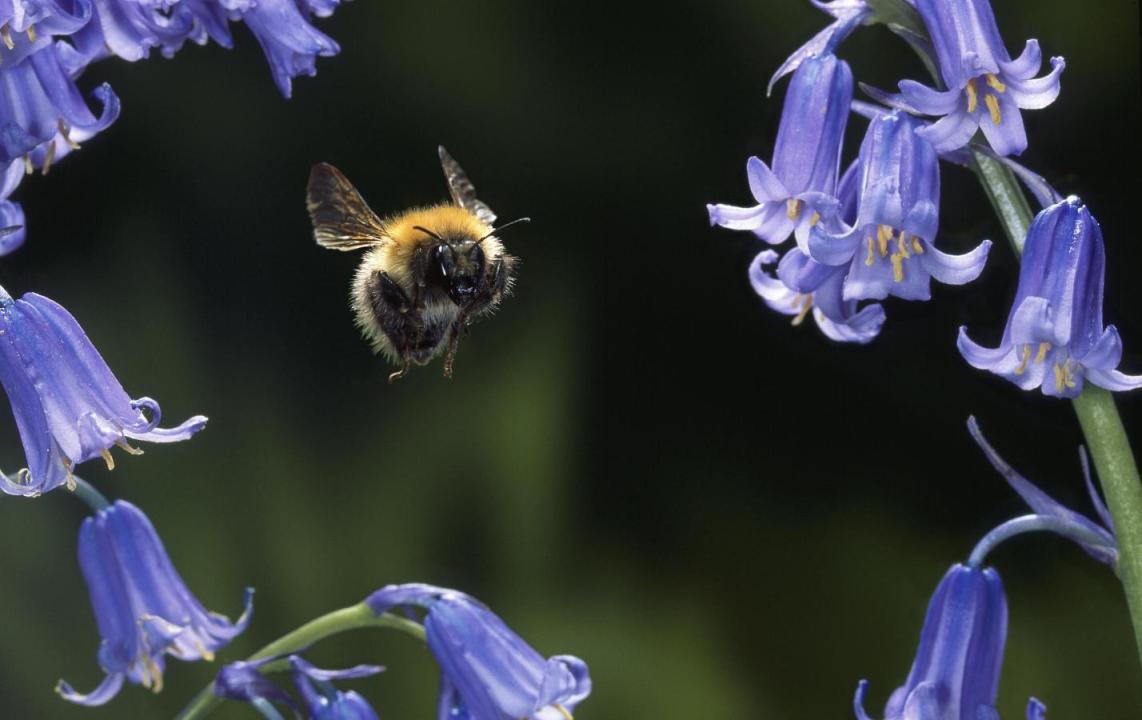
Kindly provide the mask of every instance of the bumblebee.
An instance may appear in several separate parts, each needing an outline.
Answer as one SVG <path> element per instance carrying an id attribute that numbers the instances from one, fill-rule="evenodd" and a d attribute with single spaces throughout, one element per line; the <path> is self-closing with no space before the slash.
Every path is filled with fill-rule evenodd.
<path id="1" fill-rule="evenodd" d="M 307 206 L 318 245 L 338 251 L 366 250 L 351 285 L 350 301 L 358 326 L 375 351 L 400 368 L 389 376 L 390 383 L 404 376 L 412 364 L 425 365 L 444 352 L 444 375 L 450 378 L 461 332 L 475 319 L 491 313 L 511 291 L 518 259 L 506 253 L 496 233 L 514 223 L 530 221 L 523 217 L 495 228 L 496 214 L 476 196 L 475 188 L 461 167 L 442 146 L 437 149 L 452 201 L 411 209 L 381 220 L 370 208 L 345 176 L 333 166 L 322 162 L 312 167 L 307 190 Z"/>

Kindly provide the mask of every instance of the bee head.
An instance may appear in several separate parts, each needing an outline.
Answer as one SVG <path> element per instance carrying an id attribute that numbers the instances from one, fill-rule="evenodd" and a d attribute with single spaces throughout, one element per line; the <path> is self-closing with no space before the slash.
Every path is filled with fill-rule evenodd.
<path id="1" fill-rule="evenodd" d="M 485 265 L 485 255 L 478 241 L 467 240 L 453 243 L 443 242 L 434 248 L 434 258 L 438 266 L 449 295 L 453 302 L 459 306 L 464 306 L 474 297 L 479 287 Z"/>

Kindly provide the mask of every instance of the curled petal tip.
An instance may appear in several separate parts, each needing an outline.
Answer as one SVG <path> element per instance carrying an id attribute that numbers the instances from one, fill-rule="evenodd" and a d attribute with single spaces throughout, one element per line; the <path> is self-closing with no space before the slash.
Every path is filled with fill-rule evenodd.
<path id="1" fill-rule="evenodd" d="M 853 702 L 854 712 L 856 716 L 857 720 L 871 720 L 864 710 L 864 700 L 869 682 L 863 678 L 858 683 Z"/>

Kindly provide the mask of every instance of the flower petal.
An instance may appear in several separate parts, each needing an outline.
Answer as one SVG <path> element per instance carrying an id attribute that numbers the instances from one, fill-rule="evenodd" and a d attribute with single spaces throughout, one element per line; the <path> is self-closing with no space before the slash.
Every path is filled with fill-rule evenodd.
<path id="1" fill-rule="evenodd" d="M 838 266 L 847 264 L 852 260 L 863 237 L 868 231 L 862 232 L 863 228 L 854 228 L 847 232 L 837 235 L 831 234 L 819 227 L 814 227 L 810 233 L 808 246 L 809 254 L 814 261 L 827 265 Z"/>
<path id="2" fill-rule="evenodd" d="M 1104 545 L 1080 543 L 1081 547 L 1095 559 L 1114 567 L 1117 555 L 1114 549 L 1115 539 L 1109 531 L 1086 517 L 1069 509 L 1041 490 L 1011 467 L 988 442 L 983 435 L 975 418 L 969 416 L 968 423 L 969 432 L 990 463 L 1004 478 L 1012 488 L 1036 514 L 1057 518 L 1071 524 L 1080 526 L 1094 535 L 1105 539 Z"/>
<path id="3" fill-rule="evenodd" d="M 947 115 L 957 108 L 963 100 L 963 89 L 956 88 L 942 91 L 934 89 L 912 80 L 904 80 L 899 83 L 901 95 L 906 102 L 920 114 L 938 116 Z"/>
<path id="4" fill-rule="evenodd" d="M 1065 68 L 1065 60 L 1061 57 L 1053 57 L 1051 61 L 1052 69 L 1050 73 L 1039 78 L 1023 80 L 1009 79 L 1007 85 L 1008 91 L 1019 107 L 1025 109 L 1042 109 L 1053 103 L 1057 98 L 1061 90 L 1060 76 Z"/>
<path id="5" fill-rule="evenodd" d="M 857 720 L 871 720 L 863 708 L 865 695 L 867 690 L 868 684 L 867 680 L 863 679 L 859 681 L 853 702 L 854 712 L 856 716 Z"/>
<path id="6" fill-rule="evenodd" d="M 988 95 L 997 98 L 1000 121 L 997 125 L 988 113 L 981 113 L 978 124 L 994 151 L 1001 156 L 1019 155 L 1026 149 L 1028 142 L 1019 108 L 1009 92 L 997 95 Z"/>
<path id="7" fill-rule="evenodd" d="M 929 243 L 921 241 L 926 249 L 924 253 L 914 257 L 932 277 L 945 284 L 961 285 L 975 280 L 983 270 L 992 244 L 990 240 L 984 240 L 975 249 L 960 255 L 951 255 L 942 252 Z"/>
<path id="8" fill-rule="evenodd" d="M 1089 380 L 1096 385 L 1106 390 L 1117 392 L 1132 390 L 1142 387 L 1142 375 L 1128 375 L 1117 370 L 1108 370 L 1088 369 L 1085 374 Z"/>
<path id="9" fill-rule="evenodd" d="M 547 660 L 533 712 L 555 705 L 560 705 L 569 710 L 589 695 L 591 691 L 592 684 L 587 664 L 577 657 L 562 655 L 553 657 Z"/>
<path id="10" fill-rule="evenodd" d="M 1025 48 L 1019 57 L 1011 61 L 1000 63 L 1000 70 L 1008 81 L 1015 80 L 1025 80 L 1034 76 L 1040 69 L 1042 62 L 1042 55 L 1038 39 L 1028 39 L 1025 44 Z"/>
<path id="11" fill-rule="evenodd" d="M 78 693 L 67 683 L 61 680 L 57 686 L 56 691 L 64 700 L 89 707 L 99 706 L 108 702 L 116 696 L 121 688 L 125 677 L 125 673 L 111 673 L 106 675 L 99 685 L 91 692 L 87 694 Z"/>
<path id="12" fill-rule="evenodd" d="M 916 133 L 933 145 L 937 153 L 944 153 L 953 151 L 963 146 L 971 139 L 979 125 L 975 116 L 967 112 L 966 108 L 960 107 L 932 124 L 917 129 Z"/>
<path id="13" fill-rule="evenodd" d="M 751 156 L 747 161 L 747 179 L 752 194 L 759 203 L 784 201 L 792 195 L 764 161 L 755 156 Z"/>

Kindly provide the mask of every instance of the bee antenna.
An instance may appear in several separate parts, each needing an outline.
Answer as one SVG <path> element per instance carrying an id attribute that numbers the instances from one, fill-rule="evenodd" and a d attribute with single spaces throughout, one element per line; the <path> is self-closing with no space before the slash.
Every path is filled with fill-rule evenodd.
<path id="1" fill-rule="evenodd" d="M 422 226 L 416 225 L 412 229 L 418 230 L 428 235 L 441 242 L 446 242 L 438 234 Z"/>
<path id="2" fill-rule="evenodd" d="M 479 239 L 477 243 L 481 242 L 496 233 L 510 226 L 531 221 L 531 217 L 521 217 L 503 224 L 497 228 L 493 228 L 489 233 Z"/>

